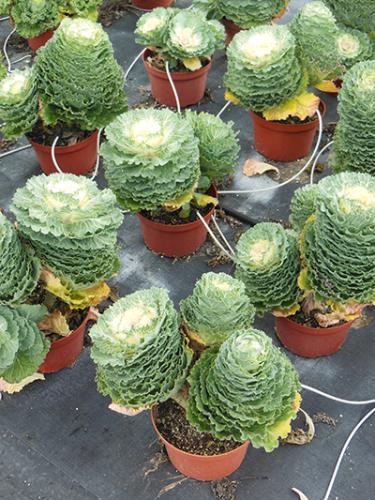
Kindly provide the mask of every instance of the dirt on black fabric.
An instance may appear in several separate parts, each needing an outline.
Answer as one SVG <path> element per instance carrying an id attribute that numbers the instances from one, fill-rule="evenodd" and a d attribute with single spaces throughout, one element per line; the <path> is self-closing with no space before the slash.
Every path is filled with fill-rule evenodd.
<path id="1" fill-rule="evenodd" d="M 285 120 L 272 120 L 272 123 L 289 124 L 296 124 L 298 125 L 310 123 L 315 121 L 318 120 L 318 116 L 319 115 L 315 114 L 311 117 L 307 117 L 306 119 L 302 120 L 295 116 L 290 116 Z M 259 117 L 264 119 L 263 114 L 261 113 L 256 113 Z"/>
<path id="2" fill-rule="evenodd" d="M 57 147 L 73 145 L 83 141 L 93 134 L 94 131 L 83 131 L 77 126 L 71 126 L 69 127 L 60 123 L 52 127 L 47 127 L 43 125 L 39 120 L 31 132 L 26 135 L 35 142 L 47 146 L 52 146 L 55 139 L 58 135 L 59 139 Z"/>
<path id="3" fill-rule="evenodd" d="M 21 37 L 16 31 L 10 38 L 8 43 L 8 47 L 13 49 L 17 51 L 23 51 L 21 52 L 29 51 L 31 51 L 26 38 Z"/>
<path id="4" fill-rule="evenodd" d="M 217 500 L 235 500 L 237 488 L 240 482 L 231 480 L 225 478 L 225 479 L 218 481 L 211 481 L 211 489 L 214 495 Z"/>
<path id="5" fill-rule="evenodd" d="M 211 435 L 207 433 L 200 433 L 193 427 L 189 424 L 186 418 L 185 410 L 173 400 L 170 400 L 157 406 L 156 422 L 158 430 L 169 443 L 181 450 L 192 454 L 209 456 L 216 455 L 231 451 L 242 444 L 229 440 L 220 440 L 216 439 Z"/>
<path id="6" fill-rule="evenodd" d="M 197 208 L 192 206 L 189 216 L 185 218 L 179 217 L 180 209 L 176 211 L 170 212 L 162 209 L 155 211 L 141 211 L 141 215 L 150 220 L 159 223 L 167 225 L 181 225 L 190 223 L 194 222 L 198 219 L 197 212 L 199 209 L 199 212 L 203 217 L 209 213 L 212 209 L 214 205 L 210 204 L 205 207 Z"/>
<path id="7" fill-rule="evenodd" d="M 9 151 L 12 146 L 16 144 L 17 141 L 15 140 L 8 140 L 2 137 L 0 139 L 0 151 Z"/>
<path id="8" fill-rule="evenodd" d="M 99 20 L 104 27 L 108 27 L 112 25 L 114 21 L 119 19 L 124 16 L 125 13 L 129 10 L 130 0 L 105 0 L 100 8 L 99 15 Z"/>
<path id="9" fill-rule="evenodd" d="M 165 61 L 160 54 L 155 53 L 151 53 L 147 58 L 147 62 L 154 68 L 161 71 L 166 71 L 166 66 Z M 191 73 L 191 71 L 186 68 L 181 60 L 178 60 L 176 66 L 170 67 L 171 72 L 180 72 Z M 210 60 L 206 58 L 201 58 L 202 67 L 209 65 Z"/>

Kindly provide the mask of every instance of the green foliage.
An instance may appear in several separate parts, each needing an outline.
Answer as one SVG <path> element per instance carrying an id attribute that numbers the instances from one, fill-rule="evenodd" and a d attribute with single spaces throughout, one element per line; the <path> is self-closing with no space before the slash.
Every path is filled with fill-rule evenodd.
<path id="1" fill-rule="evenodd" d="M 278 447 L 280 437 L 286 437 L 290 430 L 290 421 L 297 416 L 300 384 L 297 373 L 288 358 L 272 344 L 271 339 L 261 331 L 253 329 L 236 331 L 219 349 L 215 348 L 205 350 L 193 368 L 189 380 L 190 385 L 187 418 L 200 432 L 208 432 L 218 439 L 232 439 L 239 442 L 250 440 L 252 446 L 256 448 L 263 447 L 268 453 Z"/>
<path id="2" fill-rule="evenodd" d="M 84 130 L 92 130 L 105 126 L 112 121 L 114 117 L 126 109 L 126 102 L 123 87 L 123 71 L 114 58 L 113 48 L 107 34 L 99 24 L 83 19 L 75 19 L 65 18 L 52 39 L 42 48 L 38 52 L 35 63 L 38 89 L 42 106 L 42 118 L 46 125 L 55 125 L 58 121 L 68 125 L 75 124 Z"/>
<path id="3" fill-rule="evenodd" d="M 210 19 L 221 19 L 222 15 L 221 17 L 219 6 L 219 0 L 193 0 L 192 5 L 193 8 L 198 10 L 202 12 Z"/>
<path id="4" fill-rule="evenodd" d="M 25 378 L 34 374 L 42 363 L 49 349 L 50 344 L 44 335 L 37 327 L 33 319 L 37 317 L 39 321 L 44 317 L 47 311 L 43 306 L 24 306 L 19 310 L 4 306 L 0 306 L 0 378 L 11 384 L 17 383 Z"/>
<path id="5" fill-rule="evenodd" d="M 35 79 L 33 70 L 28 69 L 22 70 L 15 70 L 0 81 L 0 117 L 5 123 L 2 127 L 2 132 L 7 139 L 12 139 L 17 138 L 24 133 L 31 131 L 38 118 L 38 101 L 36 91 Z"/>
<path id="6" fill-rule="evenodd" d="M 94 344 L 90 354 L 97 365 L 97 384 L 100 392 L 111 397 L 112 401 L 125 407 L 142 408 L 150 408 L 155 404 L 166 400 L 176 394 L 185 381 L 192 354 L 185 344 L 179 332 L 178 318 L 172 302 L 164 289 L 152 288 L 133 293 L 121 299 L 103 313 L 96 325 L 92 328 L 90 334 Z"/>
<path id="7" fill-rule="evenodd" d="M 14 226 L 0 213 L 0 304 L 12 305 L 21 303 L 26 301 L 35 288 L 37 284 L 40 272 L 40 265 L 37 259 L 33 258 L 30 254 L 22 245 Z"/>
<path id="8" fill-rule="evenodd" d="M 185 116 L 192 126 L 195 134 L 199 141 L 200 164 L 201 174 L 207 177 L 213 181 L 221 182 L 225 176 L 233 173 L 239 158 L 240 148 L 238 137 L 238 133 L 233 130 L 234 122 L 225 122 L 216 116 L 205 112 L 198 113 L 188 110 Z"/>
<path id="9" fill-rule="evenodd" d="M 255 310 L 246 294 L 246 289 L 242 282 L 224 273 L 214 273 L 210 272 L 202 275 L 196 284 L 193 293 L 188 297 L 180 302 L 180 310 L 182 322 L 191 338 L 206 346 L 218 346 L 237 330 L 251 326 L 254 320 Z"/>
<path id="10" fill-rule="evenodd" d="M 68 289 L 73 290 L 91 287 L 113 276 L 119 269 L 119 260 L 117 254 L 117 230 L 123 219 L 121 212 L 115 205 L 115 197 L 109 189 L 99 190 L 96 184 L 87 178 L 68 174 L 53 174 L 49 176 L 41 175 L 30 178 L 24 187 L 18 189 L 14 195 L 11 209 L 15 215 L 21 233 L 31 244 L 42 263 L 56 275 Z"/>
<path id="11" fill-rule="evenodd" d="M 16 27 L 18 33 L 25 38 L 33 38 L 59 25 L 61 19 L 59 9 L 59 0 L 18 0 L 13 2 L 13 5 L 11 11 L 11 15 Z"/>
<path id="12" fill-rule="evenodd" d="M 340 31 L 332 12 L 320 1 L 314 1 L 304 5 L 300 10 L 290 26 L 291 29 L 296 38 L 303 64 L 308 71 L 309 85 L 315 85 L 320 83 L 324 80 L 329 80 L 339 78 L 343 73 L 343 69 L 337 43 L 337 39 L 340 33 Z"/>
<path id="13" fill-rule="evenodd" d="M 375 179 L 367 174 L 346 172 L 338 175 L 325 178 L 318 185 L 318 191 L 316 203 L 315 217 L 308 222 L 305 227 L 302 240 L 302 251 L 304 264 L 307 269 L 307 277 L 311 288 L 317 295 L 318 299 L 331 300 L 338 304 L 344 304 L 350 300 L 362 304 L 371 303 L 375 298 L 375 275 L 374 271 L 375 253 Z"/>
<path id="14" fill-rule="evenodd" d="M 364 172 L 374 175 L 375 169 L 375 61 L 366 61 L 356 65 L 348 71 L 345 77 L 343 87 L 340 92 L 338 110 L 340 118 L 335 131 L 333 153 L 330 158 L 330 162 L 336 172 L 346 170 Z"/>
<path id="15" fill-rule="evenodd" d="M 140 109 L 127 112 L 117 117 L 106 129 L 107 142 L 102 146 L 101 151 L 104 158 L 105 175 L 109 185 L 116 195 L 119 203 L 125 208 L 135 212 L 141 210 L 153 210 L 192 191 L 199 178 L 199 156 L 198 141 L 194 135 L 193 129 L 186 119 L 169 110 Z"/>
<path id="16" fill-rule="evenodd" d="M 273 17 L 275 17 L 285 6 L 285 0 L 280 0 L 218 0 L 219 8 L 221 16 L 232 21 L 244 29 L 248 29 L 260 25 L 271 23 Z"/>
<path id="17" fill-rule="evenodd" d="M 375 2 L 372 0 L 325 0 L 325 2 L 332 10 L 338 21 L 348 26 L 368 33 L 375 31 Z"/>
<path id="18" fill-rule="evenodd" d="M 192 9 L 170 9 L 158 8 L 149 13 L 144 14 L 138 21 L 135 33 L 137 43 L 152 47 L 167 60 L 176 61 L 195 58 L 208 58 L 212 56 L 216 49 L 224 47 L 224 43 L 225 35 L 223 26 L 218 21 L 209 21 L 200 11 Z"/>
<path id="19" fill-rule="evenodd" d="M 88 18 L 94 21 L 97 19 L 98 10 L 99 6 L 103 3 L 103 0 L 59 0 L 60 9 L 63 14 L 67 14 L 72 16 Z"/>
<path id="20" fill-rule="evenodd" d="M 0 0 L 0 15 L 4 16 L 8 16 L 10 13 L 11 4 L 13 0 Z"/>
<path id="21" fill-rule="evenodd" d="M 259 223 L 242 235 L 237 245 L 236 252 L 236 267 L 235 276 L 244 283 L 251 302 L 256 308 L 259 313 L 276 310 L 286 310 L 298 303 L 300 294 L 297 284 L 299 269 L 299 255 L 296 234 L 292 231 L 286 230 L 280 225 L 276 223 Z"/>
<path id="22" fill-rule="evenodd" d="M 318 188 L 316 184 L 312 185 L 307 185 L 303 187 L 296 190 L 293 195 L 290 205 L 291 214 L 289 219 L 292 226 L 295 231 L 298 232 L 302 231 L 305 224 L 309 217 L 315 213 L 316 199 L 318 192 Z"/>
<path id="23" fill-rule="evenodd" d="M 228 60 L 228 69 L 224 79 L 225 87 L 239 100 L 241 105 L 257 112 L 261 112 L 280 105 L 290 98 L 300 95 L 305 89 L 307 81 L 297 56 L 295 39 L 286 26 L 262 26 L 251 30 L 238 33 L 234 38 L 227 50 Z"/>
<path id="24" fill-rule="evenodd" d="M 337 39 L 338 49 L 342 64 L 343 64 L 346 70 L 348 70 L 359 62 L 374 59 L 375 53 L 375 43 L 367 34 L 355 29 L 344 27 L 346 26 L 340 26 L 340 32 Z"/>

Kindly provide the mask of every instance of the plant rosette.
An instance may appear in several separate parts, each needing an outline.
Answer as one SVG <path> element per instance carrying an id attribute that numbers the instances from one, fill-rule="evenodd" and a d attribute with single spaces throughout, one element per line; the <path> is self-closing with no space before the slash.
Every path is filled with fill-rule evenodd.
<path id="1" fill-rule="evenodd" d="M 213 53 L 224 46 L 224 29 L 218 21 L 210 21 L 200 12 L 194 9 L 168 9 L 158 8 L 144 15 L 139 19 L 135 33 L 137 42 L 148 47 L 143 56 L 144 65 L 149 76 L 153 96 L 159 103 L 171 107 L 177 107 L 176 98 L 167 73 L 167 64 L 177 93 L 181 107 L 196 104 L 203 98 L 206 87 L 208 73 L 211 68 Z"/>

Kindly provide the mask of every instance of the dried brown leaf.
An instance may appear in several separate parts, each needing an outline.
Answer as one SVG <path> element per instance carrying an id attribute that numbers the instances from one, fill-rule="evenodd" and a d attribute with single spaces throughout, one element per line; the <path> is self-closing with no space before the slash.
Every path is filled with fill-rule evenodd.
<path id="1" fill-rule="evenodd" d="M 292 488 L 292 491 L 298 495 L 300 499 L 301 500 L 309 500 L 307 496 L 302 492 L 296 488 Z"/>
<path id="2" fill-rule="evenodd" d="M 308 430 L 300 429 L 302 428 L 295 429 L 283 440 L 283 444 L 303 445 L 307 444 L 311 442 L 315 435 L 315 428 L 314 423 L 310 416 L 301 408 L 299 409 L 303 414 L 305 418 L 305 424 Z"/>
<path id="3" fill-rule="evenodd" d="M 134 408 L 124 407 L 115 403 L 112 403 L 107 407 L 111 410 L 124 415 L 131 416 L 135 416 L 145 410 L 145 408 Z"/>
<path id="4" fill-rule="evenodd" d="M 243 166 L 243 173 L 248 177 L 252 177 L 257 175 L 261 175 L 267 172 L 271 171 L 276 172 L 277 176 L 275 177 L 279 178 L 280 172 L 278 168 L 272 165 L 253 159 L 247 159 Z"/>

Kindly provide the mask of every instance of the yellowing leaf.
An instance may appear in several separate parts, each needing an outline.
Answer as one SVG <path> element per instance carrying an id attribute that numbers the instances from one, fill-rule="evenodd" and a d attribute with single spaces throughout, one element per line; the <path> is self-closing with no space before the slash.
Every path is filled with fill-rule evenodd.
<path id="1" fill-rule="evenodd" d="M 278 423 L 271 428 L 270 427 L 270 432 L 272 436 L 283 439 L 287 437 L 291 431 L 291 419 L 289 418 L 286 420 Z"/>
<path id="2" fill-rule="evenodd" d="M 289 4 L 289 0 L 285 0 L 285 4 L 283 8 L 276 14 L 275 13 L 274 19 L 278 19 L 278 18 L 282 17 L 287 10 L 287 8 Z"/>
<path id="3" fill-rule="evenodd" d="M 9 394 L 12 394 L 20 392 L 23 388 L 35 381 L 38 380 L 45 380 L 45 378 L 43 374 L 39 373 L 36 373 L 20 381 L 19 383 L 11 384 L 7 382 L 2 379 L 0 379 L 0 392 L 5 392 Z"/>
<path id="4" fill-rule="evenodd" d="M 168 201 L 163 204 L 163 208 L 164 208 L 168 211 L 173 211 L 177 210 L 183 205 L 190 202 L 192 200 L 193 196 L 193 191 L 189 191 L 189 192 L 184 194 L 178 198 Z"/>
<path id="5" fill-rule="evenodd" d="M 275 317 L 287 317 L 293 315 L 299 311 L 300 309 L 300 304 L 296 304 L 287 309 L 280 310 L 282 309 L 277 310 L 273 310 L 272 313 Z"/>
<path id="6" fill-rule="evenodd" d="M 247 159 L 243 166 L 243 171 L 244 175 L 250 177 L 263 174 L 269 171 L 273 171 L 277 173 L 279 178 L 279 169 L 275 166 L 253 159 Z"/>
<path id="7" fill-rule="evenodd" d="M 140 407 L 142 408 L 138 408 L 124 407 L 116 403 L 112 403 L 107 407 L 111 410 L 124 415 L 130 416 L 134 416 L 146 410 L 146 408 Z"/>
<path id="8" fill-rule="evenodd" d="M 194 198 L 195 202 L 198 207 L 204 207 L 210 204 L 212 204 L 217 207 L 218 202 L 217 198 L 211 196 L 198 193 L 194 193 Z"/>
<path id="9" fill-rule="evenodd" d="M 202 69 L 202 64 L 199 58 L 197 57 L 192 57 L 194 58 L 184 59 L 183 62 L 184 66 L 191 71 L 195 71 L 200 69 L 201 67 Z"/>
<path id="10" fill-rule="evenodd" d="M 297 117 L 302 121 L 309 117 L 313 117 L 319 107 L 320 101 L 319 97 L 315 96 L 315 94 L 309 92 L 305 92 L 298 96 L 292 99 L 289 99 L 279 106 L 267 110 L 263 112 L 263 117 L 268 121 L 276 121 L 285 120 L 291 117 Z"/>
<path id="11" fill-rule="evenodd" d="M 302 397 L 300 393 L 297 393 L 294 401 L 292 405 L 292 409 L 297 412 L 300 408 L 302 400 Z"/>
<path id="12" fill-rule="evenodd" d="M 42 269 L 41 278 L 45 285 L 46 290 L 58 297 L 66 303 L 73 309 L 83 309 L 90 306 L 95 306 L 99 304 L 109 296 L 111 291 L 108 285 L 103 282 L 95 286 L 89 288 L 76 290 L 71 290 L 64 286 L 61 282 L 52 272 L 45 268 Z"/>
<path id="13" fill-rule="evenodd" d="M 300 272 L 299 276 L 298 277 L 298 287 L 303 291 L 310 291 L 311 289 L 310 281 L 308 276 L 308 272 L 307 268 L 303 268 Z"/>
<path id="14" fill-rule="evenodd" d="M 226 91 L 224 96 L 225 98 L 225 100 L 230 101 L 232 104 L 236 105 L 240 104 L 240 100 L 231 92 L 230 91 Z"/>
<path id="15" fill-rule="evenodd" d="M 336 93 L 340 90 L 339 87 L 337 87 L 334 81 L 328 80 L 327 80 L 320 82 L 321 83 L 315 85 L 315 88 L 321 91 L 328 93 Z"/>
<path id="16" fill-rule="evenodd" d="M 43 331 L 47 331 L 58 334 L 63 337 L 69 335 L 71 331 L 64 315 L 59 310 L 55 310 L 47 316 L 45 320 L 38 324 L 39 329 Z"/>

